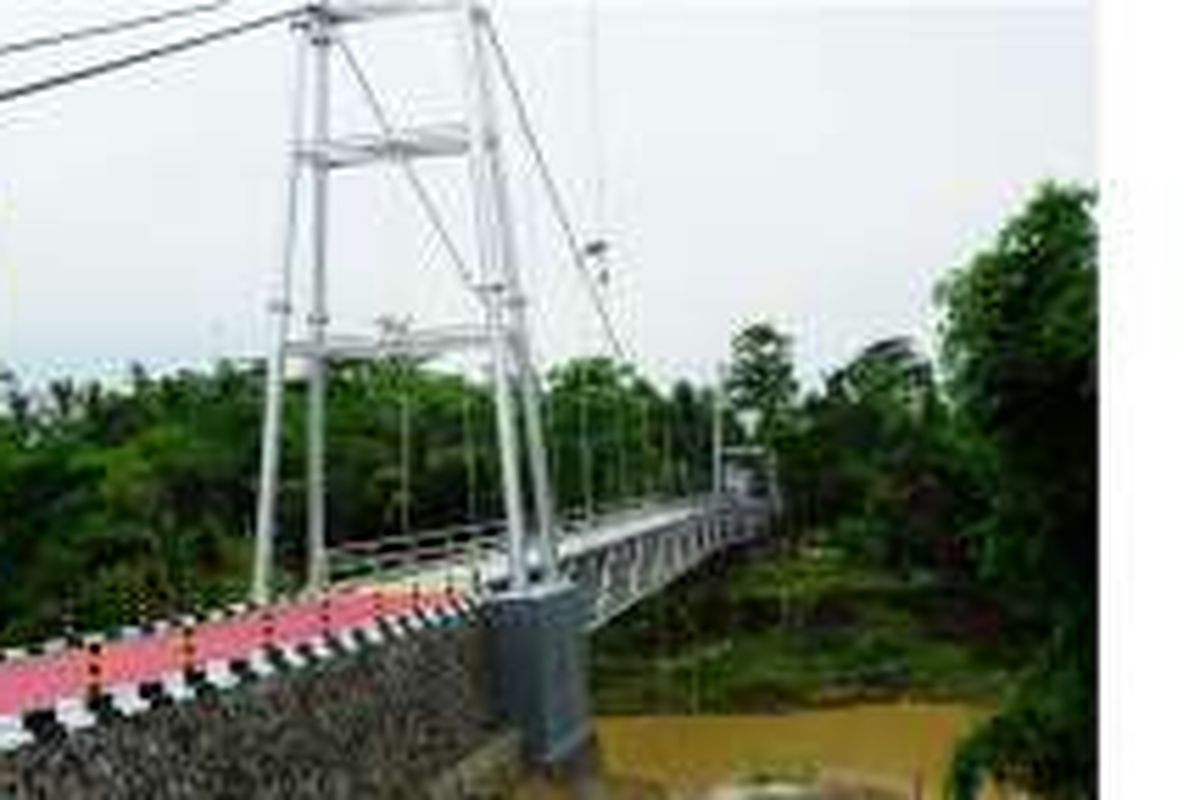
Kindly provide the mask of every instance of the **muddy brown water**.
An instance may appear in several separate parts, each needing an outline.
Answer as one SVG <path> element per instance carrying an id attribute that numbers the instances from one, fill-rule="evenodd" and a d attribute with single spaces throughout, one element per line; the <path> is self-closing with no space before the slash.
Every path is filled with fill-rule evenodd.
<path id="1" fill-rule="evenodd" d="M 939 797 L 956 741 L 988 716 L 985 708 L 948 704 L 897 703 L 860 705 L 773 715 L 600 717 L 596 723 L 602 776 L 585 789 L 531 785 L 523 788 L 521 800 L 582 797 L 586 800 L 733 800 L 764 798 L 832 798 L 883 800 Z M 997 789 L 988 786 L 986 800 L 1007 800 Z"/>

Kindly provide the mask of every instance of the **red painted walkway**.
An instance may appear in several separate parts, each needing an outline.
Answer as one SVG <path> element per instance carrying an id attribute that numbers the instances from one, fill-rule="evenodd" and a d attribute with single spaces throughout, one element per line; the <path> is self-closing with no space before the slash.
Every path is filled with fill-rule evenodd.
<path id="1" fill-rule="evenodd" d="M 56 700 L 86 696 L 90 686 L 109 687 L 157 680 L 170 673 L 201 667 L 208 662 L 247 659 L 255 649 L 268 645 L 293 647 L 325 634 L 366 626 L 378 618 L 410 614 L 419 608 L 436 609 L 450 605 L 456 597 L 451 593 L 425 591 L 418 595 L 394 586 L 333 592 L 321 598 L 291 601 L 211 622 L 199 622 L 190 632 L 181 624 L 161 633 L 150 633 L 134 638 L 103 642 L 98 655 L 83 648 L 72 648 L 53 654 L 30 656 L 0 663 L 0 717 L 53 707 Z"/>

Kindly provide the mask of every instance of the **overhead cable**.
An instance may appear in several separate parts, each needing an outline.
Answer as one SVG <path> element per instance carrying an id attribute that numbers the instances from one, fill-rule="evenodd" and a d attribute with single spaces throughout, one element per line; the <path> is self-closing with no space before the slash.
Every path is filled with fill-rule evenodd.
<path id="1" fill-rule="evenodd" d="M 601 236 L 606 236 L 606 181 L 604 127 L 602 123 L 600 72 L 600 41 L 598 0 L 590 0 L 588 8 L 588 107 L 590 127 L 593 191 L 592 224 Z M 585 251 L 603 255 L 604 249 L 603 239 L 589 243 Z"/>
<path id="2" fill-rule="evenodd" d="M 298 7 L 276 12 L 159 46 L 143 50 L 15 87 L 0 90 L 0 104 L 6 103 L 109 74 L 169 56 L 242 35 L 309 13 L 308 8 Z"/>
<path id="3" fill-rule="evenodd" d="M 68 31 L 45 35 L 25 40 L 0 45 L 0 58 L 47 47 L 61 45 L 96 37 L 125 32 L 173 20 L 180 19 L 218 10 L 228 5 L 232 0 L 212 0 L 212 1 L 105 23 L 92 25 Z"/>
<path id="4" fill-rule="evenodd" d="M 487 16 L 484 26 L 508 91 L 523 135 L 532 153 L 536 167 L 550 201 L 555 218 L 567 243 L 573 263 L 583 280 L 610 345 L 618 359 L 622 361 L 626 360 L 626 352 L 617 333 L 610 314 L 597 285 L 588 269 L 585 253 L 581 240 L 571 224 L 564 201 L 552 174 L 516 82 L 514 73 L 490 16 Z"/>

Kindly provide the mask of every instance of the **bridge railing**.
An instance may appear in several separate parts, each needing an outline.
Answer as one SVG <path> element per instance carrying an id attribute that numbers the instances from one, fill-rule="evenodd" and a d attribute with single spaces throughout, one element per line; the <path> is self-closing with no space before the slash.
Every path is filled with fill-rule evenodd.
<path id="1" fill-rule="evenodd" d="M 496 519 L 356 541 L 341 544 L 330 548 L 330 576 L 336 584 L 369 581 L 406 581 L 429 580 L 432 572 L 459 588 L 480 583 L 485 562 L 503 550 L 505 529 L 503 519 Z"/>
<path id="2" fill-rule="evenodd" d="M 501 518 L 341 543 L 330 548 L 330 575 L 335 584 L 365 581 L 389 580 L 401 581 L 427 577 L 431 571 L 450 572 L 455 579 L 467 574 L 494 572 L 486 569 L 505 548 L 505 521 Z M 570 509 L 559 513 L 558 530 L 561 543 L 599 529 L 610 529 L 651 512 L 680 507 L 697 507 L 708 501 L 705 495 L 685 497 L 643 497 L 606 504 L 587 513 L 582 509 Z M 534 532 L 530 530 L 526 539 L 531 542 Z M 531 549 L 531 557 L 536 559 L 536 553 Z"/>
<path id="3" fill-rule="evenodd" d="M 712 553 L 765 532 L 771 512 L 769 502 L 744 496 L 703 494 L 689 497 L 645 499 L 608 506 L 603 514 L 560 516 L 558 552 L 563 572 L 583 587 L 591 599 L 593 625 L 602 624 L 649 593 L 654 593 Z M 337 585 L 394 583 L 420 589 L 441 589 L 478 594 L 504 589 L 509 575 L 504 520 L 497 519 L 341 544 L 331 550 L 331 574 Z M 539 574 L 542 567 L 537 549 L 531 546 L 527 556 L 531 574 Z"/>
<path id="4" fill-rule="evenodd" d="M 711 495 L 705 494 L 675 495 L 662 494 L 660 495 L 647 495 L 610 501 L 596 506 L 591 512 L 579 507 L 568 509 L 559 513 L 559 526 L 562 535 L 568 537 L 593 528 L 612 525 L 626 519 L 632 519 L 652 510 L 660 510 L 672 507 L 695 506 L 707 502 Z"/>
<path id="5" fill-rule="evenodd" d="M 701 495 L 679 503 L 657 506 L 654 514 L 644 516 L 642 525 L 632 524 L 615 536 L 607 536 L 594 547 L 577 549 L 565 562 L 564 570 L 584 592 L 587 612 L 586 628 L 593 631 L 614 619 L 646 597 L 658 592 L 710 556 L 735 544 L 754 538 L 766 532 L 770 517 L 770 505 L 754 499 L 729 495 L 723 496 Z"/>

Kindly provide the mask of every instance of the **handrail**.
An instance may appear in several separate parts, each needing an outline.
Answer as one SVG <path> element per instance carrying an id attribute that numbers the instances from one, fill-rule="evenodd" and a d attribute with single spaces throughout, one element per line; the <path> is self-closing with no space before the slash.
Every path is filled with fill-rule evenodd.
<path id="1" fill-rule="evenodd" d="M 441 564 L 449 572 L 466 567 L 479 571 L 488 565 L 488 560 L 503 552 L 505 525 L 501 518 L 416 530 L 401 534 L 393 534 L 375 539 L 346 542 L 330 548 L 330 571 L 336 582 L 345 582 L 370 577 L 386 576 L 400 580 L 411 579 Z M 574 541 L 604 527 L 613 527 L 636 519 L 648 511 L 663 512 L 694 507 L 697 514 L 716 514 L 723 518 L 738 512 L 739 503 L 731 498 L 700 493 L 676 498 L 639 498 L 611 504 L 598 515 L 582 516 L 577 509 L 560 512 L 559 527 L 563 540 Z M 573 555 L 579 557 L 586 555 L 586 547 Z M 563 558 L 571 558 L 570 553 L 564 553 Z"/>

